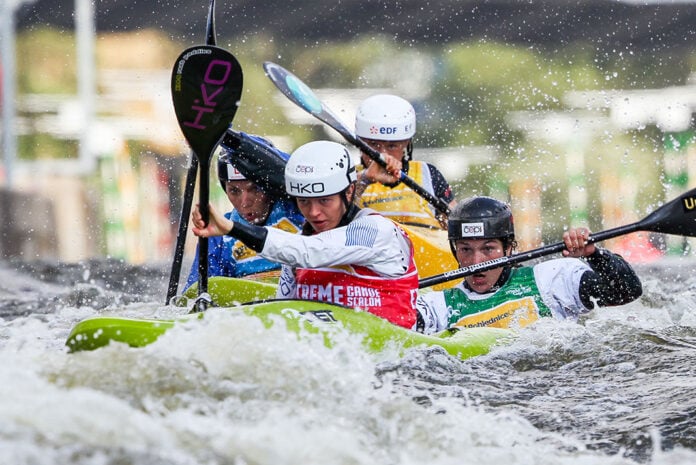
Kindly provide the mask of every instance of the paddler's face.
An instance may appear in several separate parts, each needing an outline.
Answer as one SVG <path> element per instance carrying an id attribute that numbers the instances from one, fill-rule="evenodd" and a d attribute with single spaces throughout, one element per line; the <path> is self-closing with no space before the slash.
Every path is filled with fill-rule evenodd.
<path id="1" fill-rule="evenodd" d="M 246 220 L 252 224 L 264 224 L 270 212 L 271 204 L 271 199 L 262 189 L 253 182 L 248 180 L 240 180 L 236 181 L 226 181 L 226 193 L 235 210 Z"/>
<path id="2" fill-rule="evenodd" d="M 316 232 L 324 232 L 336 228 L 346 212 L 346 207 L 342 198 L 342 194 L 335 194 L 329 196 L 312 198 L 302 197 L 296 198 L 298 207 L 300 211 Z"/>
<path id="3" fill-rule="evenodd" d="M 381 153 L 389 155 L 399 160 L 404 158 L 410 140 L 394 141 L 388 141 L 369 139 L 363 139 L 362 140 L 373 149 Z M 361 152 L 361 160 L 364 166 L 368 166 L 372 161 L 367 155 Z"/>
<path id="4" fill-rule="evenodd" d="M 510 250 L 506 251 L 503 246 L 503 242 L 499 239 L 462 239 L 455 242 L 455 249 L 457 261 L 461 267 L 466 267 L 505 256 Z M 474 274 L 465 278 L 466 281 L 471 289 L 479 293 L 484 293 L 490 290 L 497 282 L 502 272 L 503 268 L 497 268 L 489 271 Z"/>

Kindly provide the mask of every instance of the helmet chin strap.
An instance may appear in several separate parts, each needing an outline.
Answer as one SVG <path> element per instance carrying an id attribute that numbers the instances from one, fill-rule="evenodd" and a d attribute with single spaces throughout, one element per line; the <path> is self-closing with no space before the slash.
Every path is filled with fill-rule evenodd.
<path id="1" fill-rule="evenodd" d="M 358 206 L 354 204 L 350 204 L 348 207 L 346 212 L 338 223 L 337 227 L 347 226 L 355 217 L 360 210 Z M 316 232 L 308 221 L 305 221 L 302 228 L 302 235 L 309 236 Z"/>
<path id="2" fill-rule="evenodd" d="M 342 216 L 340 223 L 339 221 L 338 227 L 345 226 L 349 224 L 353 220 L 360 210 L 358 206 L 352 203 L 347 206 L 346 213 Z"/>
<path id="3" fill-rule="evenodd" d="M 507 282 L 510 277 L 512 269 L 514 265 L 505 265 L 501 274 L 494 285 L 491 288 L 484 292 L 478 292 L 471 288 L 465 278 L 463 285 L 469 290 L 478 294 L 486 294 L 495 292 L 503 286 Z M 502 241 L 505 252 L 505 256 L 509 258 L 516 247 L 515 239 L 504 238 Z M 456 252 L 454 246 L 454 240 L 449 242 L 456 260 Z"/>
<path id="4" fill-rule="evenodd" d="M 413 147 L 413 143 L 411 138 L 409 141 L 405 151 L 405 159 L 408 161 L 412 160 Z"/>
<path id="5" fill-rule="evenodd" d="M 351 185 L 356 185 L 354 182 L 341 192 L 339 194 L 343 203 L 346 208 L 346 211 L 336 227 L 346 226 L 353 220 L 360 210 L 360 208 L 354 203 L 352 197 L 349 201 L 347 192 Z M 302 230 L 302 235 L 311 235 L 315 232 L 308 221 L 305 221 Z M 353 189 L 353 196 L 355 192 Z"/>
<path id="6" fill-rule="evenodd" d="M 346 208 L 346 211 L 340 221 L 338 226 L 344 226 L 350 223 L 361 209 L 355 204 L 354 199 L 355 193 L 355 189 L 353 189 L 352 197 L 349 201 L 348 196 L 348 191 L 350 188 L 350 186 L 355 186 L 355 183 L 351 183 L 341 194 L 341 198 Z"/>

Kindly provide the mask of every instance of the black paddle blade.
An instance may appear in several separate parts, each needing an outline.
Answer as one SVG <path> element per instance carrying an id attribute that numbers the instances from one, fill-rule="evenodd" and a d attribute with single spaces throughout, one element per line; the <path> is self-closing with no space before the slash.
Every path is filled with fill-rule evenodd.
<path id="1" fill-rule="evenodd" d="M 639 229 L 656 232 L 685 236 L 696 237 L 696 189 L 692 189 L 664 205 L 659 208 L 639 222 Z"/>
<path id="2" fill-rule="evenodd" d="M 181 129 L 201 165 L 209 163 L 211 155 L 233 119 L 238 107 L 242 91 L 243 78 L 241 66 L 233 55 L 223 49 L 212 46 L 195 46 L 184 51 L 175 62 L 172 74 L 171 87 L 175 113 Z"/>
<path id="3" fill-rule="evenodd" d="M 294 103 L 303 109 L 331 127 L 347 140 L 352 143 L 356 143 L 356 138 L 353 132 L 342 122 L 338 118 L 332 111 L 327 108 L 314 92 L 305 83 L 292 73 L 281 66 L 271 62 L 264 62 L 263 66 L 269 78 L 278 89 L 289 99 Z"/>

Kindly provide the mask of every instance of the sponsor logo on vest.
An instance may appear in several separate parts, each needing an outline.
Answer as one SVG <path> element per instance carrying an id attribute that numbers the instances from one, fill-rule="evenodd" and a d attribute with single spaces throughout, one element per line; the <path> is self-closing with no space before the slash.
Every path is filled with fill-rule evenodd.
<path id="1" fill-rule="evenodd" d="M 532 296 L 527 296 L 515 300 L 504 302 L 501 304 L 478 312 L 461 316 L 455 312 L 454 317 L 459 319 L 453 322 L 455 326 L 472 328 L 475 327 L 484 327 L 488 326 L 506 328 L 524 327 L 538 320 L 539 316 L 539 310 Z M 480 305 L 487 305 L 484 299 Z"/>
<path id="2" fill-rule="evenodd" d="M 232 252 L 233 258 L 238 262 L 257 256 L 256 252 L 252 249 L 249 248 L 244 244 L 240 241 L 236 241 L 234 245 Z"/>
<path id="3" fill-rule="evenodd" d="M 292 195 L 302 196 L 304 194 L 320 194 L 325 192 L 325 186 L 323 182 L 313 183 L 306 183 L 298 182 L 296 183 L 290 182 L 289 185 L 290 190 L 289 194 Z"/>
<path id="4" fill-rule="evenodd" d="M 381 306 L 382 302 L 380 293 L 378 290 L 371 288 L 359 286 L 346 286 L 346 301 L 345 305 L 352 307 L 357 307 L 364 308 Z"/>
<path id="5" fill-rule="evenodd" d="M 506 290 L 506 294 L 514 296 L 519 296 L 527 294 L 531 292 L 531 287 L 527 286 L 521 286 L 518 288 L 513 288 Z"/>
<path id="6" fill-rule="evenodd" d="M 484 327 L 492 326 L 493 327 L 508 327 L 506 324 L 498 326 L 497 323 L 508 319 L 512 316 L 510 312 L 505 312 L 487 319 L 473 323 L 468 323 L 466 317 L 456 323 L 457 326 L 469 328 Z"/>
<path id="7" fill-rule="evenodd" d="M 368 308 L 372 307 L 381 306 L 382 303 L 380 291 L 372 288 L 360 286 L 348 286 L 328 284 L 327 285 L 311 284 L 300 284 L 297 289 L 297 297 L 300 299 L 337 303 L 352 307 Z"/>
<path id="8" fill-rule="evenodd" d="M 479 222 L 480 223 L 467 223 L 461 224 L 461 237 L 480 237 L 484 236 L 484 224 Z"/>
<path id="9" fill-rule="evenodd" d="M 299 284 L 297 290 L 297 296 L 299 299 L 320 301 L 328 302 L 343 303 L 344 293 L 343 286 L 334 286 L 331 284 L 326 285 L 326 286 L 314 284 Z"/>

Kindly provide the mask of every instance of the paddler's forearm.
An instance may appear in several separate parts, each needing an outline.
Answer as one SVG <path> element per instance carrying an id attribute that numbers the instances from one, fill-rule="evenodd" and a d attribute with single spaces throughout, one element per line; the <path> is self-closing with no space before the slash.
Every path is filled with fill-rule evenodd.
<path id="1" fill-rule="evenodd" d="M 366 175 L 365 170 L 362 170 L 358 175 L 358 181 L 356 184 L 356 188 L 354 198 L 359 199 L 367 188 L 375 181 L 369 179 Z"/>
<path id="2" fill-rule="evenodd" d="M 269 231 L 264 227 L 263 227 L 231 221 L 232 226 L 226 234 L 227 236 L 231 236 L 243 242 L 247 246 L 259 254 L 263 250 L 266 240 Z"/>

